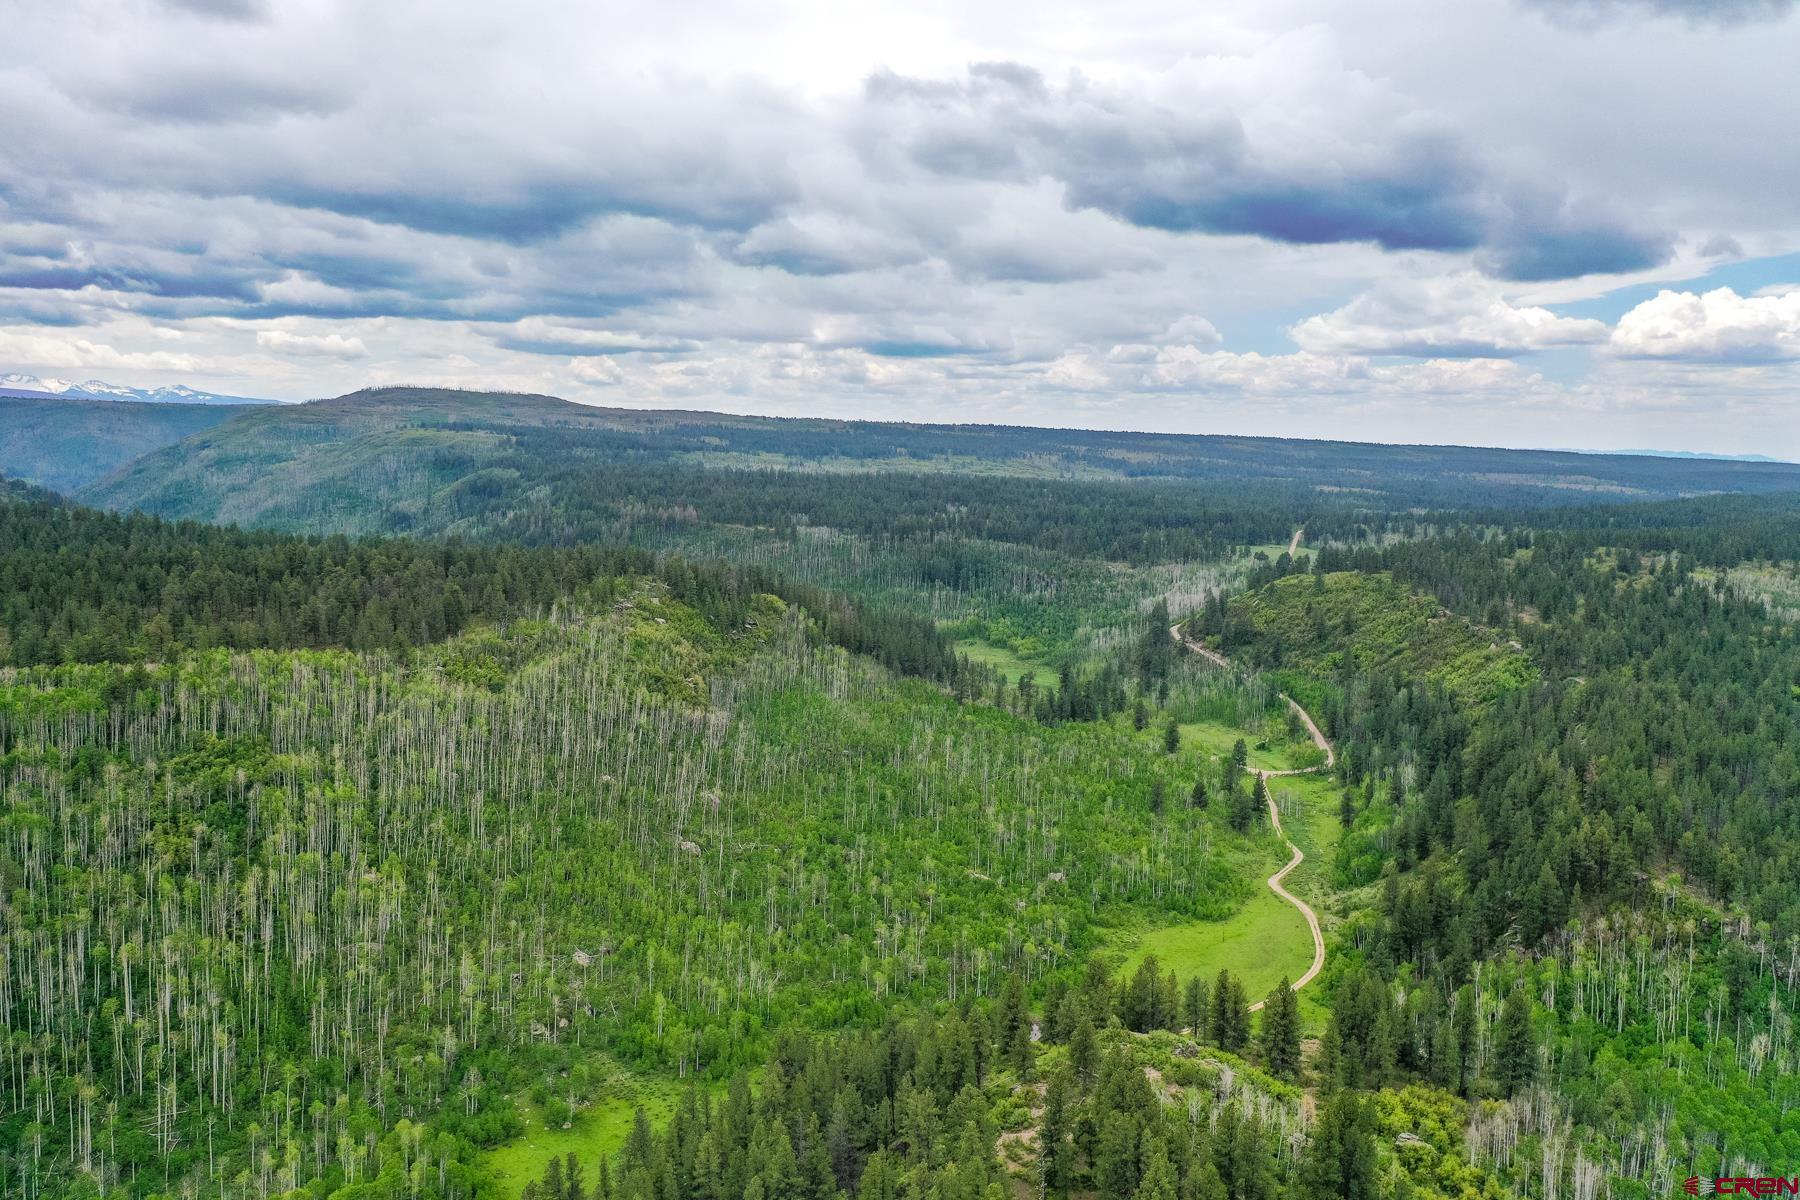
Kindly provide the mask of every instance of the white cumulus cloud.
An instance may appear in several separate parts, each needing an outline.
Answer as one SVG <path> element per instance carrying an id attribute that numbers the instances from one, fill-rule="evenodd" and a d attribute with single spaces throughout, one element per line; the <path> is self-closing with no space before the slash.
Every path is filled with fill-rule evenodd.
<path id="1" fill-rule="evenodd" d="M 1448 278 L 1391 285 L 1368 291 L 1337 310 L 1307 318 L 1294 326 L 1290 332 L 1302 349 L 1320 353 L 1348 353 L 1439 358 L 1507 358 L 1550 347 L 1604 342 L 1608 332 L 1601 321 L 1563 317 L 1543 307 L 1511 305 L 1490 282 L 1472 274 Z"/>
<path id="2" fill-rule="evenodd" d="M 1800 360 L 1800 288 L 1773 295 L 1740 296 L 1728 286 L 1701 294 L 1664 290 L 1622 316 L 1611 337 L 1611 350 L 1620 357 L 1748 364 Z"/>
<path id="3" fill-rule="evenodd" d="M 40 331 L 28 327 L 0 328 L 0 360 L 30 368 L 72 369 L 119 368 L 153 371 L 198 372 L 207 370 L 216 364 L 200 356 L 164 351 L 121 350 L 110 344 L 95 341 L 59 329 Z"/>
<path id="4" fill-rule="evenodd" d="M 277 354 L 318 356 L 340 358 L 359 358 L 367 355 L 368 350 L 360 337 L 333 333 L 319 335 L 294 333 L 278 329 L 265 329 L 257 332 L 256 340 L 258 347 Z"/>

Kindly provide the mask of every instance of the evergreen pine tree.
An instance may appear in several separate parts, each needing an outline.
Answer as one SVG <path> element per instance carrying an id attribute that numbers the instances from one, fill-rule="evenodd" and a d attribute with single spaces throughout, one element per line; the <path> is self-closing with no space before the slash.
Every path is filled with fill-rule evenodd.
<path id="1" fill-rule="evenodd" d="M 1189 978 L 1183 993 L 1180 1022 L 1181 1026 L 1197 1037 L 1203 1036 L 1209 1017 L 1209 998 L 1206 981 L 1197 974 Z"/>
<path id="2" fill-rule="evenodd" d="M 1495 1076 L 1509 1097 L 1529 1082 L 1535 1073 L 1536 1048 L 1531 1026 L 1530 999 L 1523 983 L 1515 983 L 1502 1008 L 1495 1035 Z"/>
<path id="3" fill-rule="evenodd" d="M 1301 1190 L 1309 1196 L 1333 1197 L 1339 1200 L 1381 1200 L 1375 1118 L 1367 1101 L 1357 1091 L 1341 1089 L 1333 1093 L 1324 1106 L 1299 1170 Z"/>
<path id="4" fill-rule="evenodd" d="M 1211 1009 L 1208 1032 L 1210 1041 L 1222 1048 L 1230 1049 L 1234 1030 L 1234 1019 L 1231 1013 L 1232 991 L 1234 980 L 1228 970 L 1221 969 L 1213 985 L 1211 995 Z"/>
<path id="5" fill-rule="evenodd" d="M 1156 994 L 1156 1012 L 1153 1027 L 1157 1029 L 1175 1029 L 1179 1026 L 1180 1006 L 1180 990 L 1175 974 L 1172 970 L 1164 973 L 1160 978 Z"/>
<path id="6" fill-rule="evenodd" d="M 1230 1193 L 1234 1200 L 1273 1200 L 1275 1189 L 1270 1148 L 1259 1121 L 1252 1117 L 1241 1117 L 1235 1123 L 1225 1147 L 1230 1167 Z"/>
<path id="7" fill-rule="evenodd" d="M 1093 1023 L 1084 1013 L 1071 1034 L 1069 1045 L 1070 1063 L 1077 1079 L 1084 1087 L 1092 1081 L 1097 1056 L 1096 1035 Z"/>
<path id="8" fill-rule="evenodd" d="M 1294 1081 L 1299 1075 L 1301 1050 L 1298 999 L 1287 978 L 1283 977 L 1277 987 L 1269 993 L 1262 1008 L 1261 1045 L 1264 1061 L 1270 1072 L 1280 1078 Z"/>
<path id="9" fill-rule="evenodd" d="M 1111 1111 L 1100 1119 L 1099 1136 L 1093 1159 L 1092 1171 L 1096 1188 L 1100 1195 L 1111 1200 L 1131 1200 L 1140 1180 L 1138 1124 L 1131 1115 L 1122 1111 Z"/>
<path id="10" fill-rule="evenodd" d="M 1074 1095 L 1068 1068 L 1053 1073 L 1046 1088 L 1044 1109 L 1040 1129 L 1039 1163 L 1042 1183 L 1047 1195 L 1061 1195 L 1071 1181 L 1073 1148 L 1068 1141 L 1070 1130 L 1070 1106 Z"/>
<path id="11" fill-rule="evenodd" d="M 1004 1056 L 1021 1081 L 1027 1079 L 1034 1057 L 1031 1036 L 1032 1020 L 1026 1007 L 1022 980 L 1015 974 L 1010 976 L 1004 993 L 1000 1015 L 999 1032 Z"/>
<path id="12" fill-rule="evenodd" d="M 1161 1139 L 1147 1136 L 1148 1145 L 1142 1156 L 1144 1167 L 1138 1187 L 1132 1196 L 1132 1200 L 1178 1200 L 1176 1171 L 1170 1159 L 1166 1145 Z"/>

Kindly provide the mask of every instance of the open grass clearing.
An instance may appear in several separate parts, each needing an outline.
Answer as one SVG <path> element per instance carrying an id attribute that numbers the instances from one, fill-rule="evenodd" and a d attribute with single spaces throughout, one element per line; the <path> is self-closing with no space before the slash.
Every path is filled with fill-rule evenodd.
<path id="1" fill-rule="evenodd" d="M 972 662 L 993 668 L 1005 677 L 1010 685 L 1016 686 L 1020 678 L 1029 672 L 1035 675 L 1034 684 L 1041 691 L 1056 691 L 1057 673 L 1054 668 L 1023 658 L 1009 649 L 979 639 L 965 638 L 953 642 L 955 652 L 966 657 Z"/>
<path id="2" fill-rule="evenodd" d="M 1313 945 L 1305 919 L 1299 911 L 1261 884 L 1235 915 L 1223 920 L 1191 922 L 1123 934 L 1118 944 L 1131 947 L 1120 972 L 1128 978 L 1149 954 L 1155 954 L 1163 971 L 1173 970 L 1181 982 L 1197 974 L 1211 981 L 1222 968 L 1242 978 L 1249 999 L 1260 1000 L 1284 977 L 1297 979 L 1313 960 Z M 1279 866 L 1272 858 L 1264 876 Z"/>
<path id="3" fill-rule="evenodd" d="M 1127 979 L 1150 953 L 1156 955 L 1163 970 L 1173 970 L 1181 982 L 1198 973 L 1209 981 L 1225 968 L 1244 981 L 1247 998 L 1260 1001 L 1283 978 L 1298 979 L 1312 961 L 1313 945 L 1303 914 L 1268 888 L 1265 878 L 1286 862 L 1286 853 L 1260 864 L 1261 881 L 1257 890 L 1231 918 L 1121 932 L 1114 945 L 1127 952 L 1119 974 Z M 1285 832 L 1304 853 L 1304 861 L 1285 878 L 1284 885 L 1314 909 L 1328 938 L 1336 919 L 1330 908 L 1333 857 L 1340 830 L 1337 818 L 1337 787 L 1328 776 L 1274 778 L 1269 783 L 1282 813 Z M 1329 1017 L 1317 982 L 1300 992 L 1302 1026 L 1309 1037 L 1322 1033 Z M 1221 728 L 1234 740 L 1242 731 Z"/>
<path id="4" fill-rule="evenodd" d="M 1265 749 L 1261 739 L 1240 729 L 1217 722 L 1193 722 L 1179 724 L 1182 745 L 1211 756 L 1226 757 L 1232 753 L 1236 741 L 1241 738 L 1246 741 L 1248 766 L 1256 769 L 1275 771 L 1291 770 L 1298 766 L 1291 752 L 1302 748 L 1281 742 L 1268 742 Z"/>
<path id="5" fill-rule="evenodd" d="M 1306 858 L 1283 882 L 1287 889 L 1312 907 L 1319 920 L 1329 949 L 1333 928 L 1342 921 L 1336 909 L 1339 897 L 1333 888 L 1333 873 L 1338 839 L 1341 834 L 1338 801 L 1341 789 L 1327 774 L 1271 779 L 1270 786 L 1282 815 L 1284 830 Z M 1303 1029 L 1310 1037 L 1323 1033 L 1329 1013 L 1321 1002 L 1323 993 L 1317 980 L 1299 993 Z"/>
<path id="6" fill-rule="evenodd" d="M 590 1185 L 599 1157 L 615 1155 L 623 1145 L 633 1125 L 635 1110 L 642 1106 L 653 1127 L 660 1130 L 672 1116 L 688 1085 L 674 1080 L 649 1079 L 620 1071 L 608 1079 L 604 1095 L 573 1115 L 567 1129 L 548 1125 L 540 1108 L 526 1101 L 520 1105 L 528 1126 L 522 1135 L 486 1153 L 482 1160 L 493 1175 L 499 1196 L 517 1197 L 527 1182 L 541 1178 L 550 1159 L 574 1153 L 588 1173 Z"/>

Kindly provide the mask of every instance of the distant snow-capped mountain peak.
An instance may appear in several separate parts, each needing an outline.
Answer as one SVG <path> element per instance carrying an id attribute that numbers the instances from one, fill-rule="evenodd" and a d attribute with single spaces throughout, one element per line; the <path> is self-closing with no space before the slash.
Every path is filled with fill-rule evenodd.
<path id="1" fill-rule="evenodd" d="M 59 396 L 78 399 L 214 405 L 262 404 L 270 401 L 203 391 L 183 385 L 173 385 L 155 388 L 135 388 L 94 379 L 79 383 L 70 380 L 39 377 L 22 373 L 0 374 L 0 395 Z"/>
<path id="2" fill-rule="evenodd" d="M 78 385 L 68 380 L 35 377 L 30 375 L 16 373 L 0 375 L 0 388 L 11 390 L 25 390 L 56 394 L 65 394 L 72 390 L 78 390 Z"/>

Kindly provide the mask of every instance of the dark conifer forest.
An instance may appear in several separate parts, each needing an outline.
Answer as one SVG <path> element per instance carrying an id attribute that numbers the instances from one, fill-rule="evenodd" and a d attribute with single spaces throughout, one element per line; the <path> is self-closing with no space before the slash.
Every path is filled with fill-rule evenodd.
<path id="1" fill-rule="evenodd" d="M 548 398 L 401 391 L 231 414 L 69 496 L 9 481 L 0 512 L 0 1196 L 248 1200 L 916 1200 L 1660 1197 L 1688 1176 L 1781 1174 L 1800 1160 L 1800 892 L 1800 472 L 1771 465 L 1273 441 L 576 411 Z"/>

